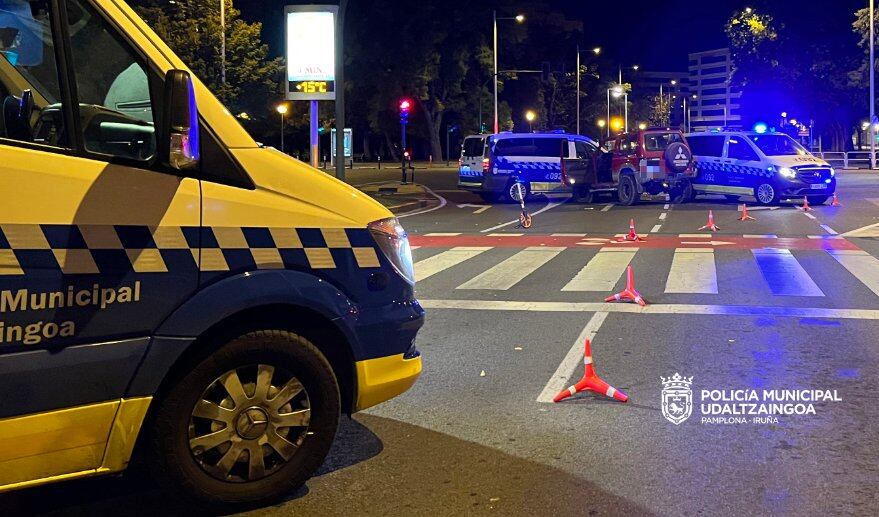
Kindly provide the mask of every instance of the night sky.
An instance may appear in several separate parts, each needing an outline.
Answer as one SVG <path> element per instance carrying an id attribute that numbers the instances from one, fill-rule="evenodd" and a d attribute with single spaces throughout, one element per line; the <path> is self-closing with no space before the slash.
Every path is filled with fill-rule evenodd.
<path id="1" fill-rule="evenodd" d="M 855 46 L 857 39 L 851 30 L 854 10 L 867 5 L 867 0 L 800 1 L 792 0 L 766 0 L 749 2 L 742 0 L 707 0 L 703 1 L 659 0 L 598 1 L 592 0 L 556 0 L 552 2 L 571 19 L 581 19 L 584 24 L 583 46 L 601 46 L 608 57 L 624 65 L 639 64 L 646 70 L 684 71 L 687 66 L 687 53 L 727 46 L 723 29 L 725 22 L 735 10 L 750 6 L 762 12 L 771 12 L 789 30 L 806 31 L 834 38 L 846 38 Z M 261 21 L 264 25 L 263 39 L 270 44 L 273 54 L 280 55 L 282 51 L 283 33 L 281 22 L 284 5 L 316 2 L 273 0 L 235 0 L 235 4 L 249 21 Z M 480 2 L 476 0 L 472 3 L 475 16 L 486 16 L 486 35 L 490 30 L 491 2 Z M 420 0 L 411 2 L 414 10 L 422 2 L 440 0 Z M 349 0 L 350 6 L 358 0 Z"/>

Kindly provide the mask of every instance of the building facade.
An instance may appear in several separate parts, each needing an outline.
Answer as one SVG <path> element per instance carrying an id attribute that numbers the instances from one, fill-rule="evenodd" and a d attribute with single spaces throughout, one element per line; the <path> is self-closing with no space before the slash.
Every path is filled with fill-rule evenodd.
<path id="1" fill-rule="evenodd" d="M 733 67 L 729 48 L 719 49 L 689 54 L 689 88 L 690 92 L 689 105 L 690 125 L 692 131 L 704 131 L 720 128 L 741 128 L 740 104 L 741 86 L 731 82 Z"/>

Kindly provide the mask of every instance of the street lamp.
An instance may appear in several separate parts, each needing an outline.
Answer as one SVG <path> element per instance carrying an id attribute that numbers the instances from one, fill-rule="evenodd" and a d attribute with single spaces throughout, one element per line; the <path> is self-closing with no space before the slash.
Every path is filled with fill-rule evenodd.
<path id="1" fill-rule="evenodd" d="M 580 135 L 580 95 L 581 87 L 580 89 L 581 75 L 581 51 L 578 43 L 576 47 L 576 121 L 576 133 Z M 597 57 L 601 52 L 601 47 L 595 47 L 591 50 Z"/>
<path id="2" fill-rule="evenodd" d="M 287 104 L 282 103 L 276 107 L 276 111 L 280 114 L 281 120 L 280 148 L 281 152 L 284 153 L 284 135 L 285 121 L 284 123 L 285 116 L 288 112 L 288 108 Z"/>
<path id="3" fill-rule="evenodd" d="M 498 29 L 497 20 L 513 20 L 521 24 L 526 20 L 524 14 L 519 14 L 514 17 L 497 17 L 497 10 L 493 10 L 493 66 L 494 88 L 494 132 L 496 135 L 499 131 L 498 102 Z"/>
<path id="4" fill-rule="evenodd" d="M 226 26 L 225 3 L 226 0 L 220 0 L 220 26 L 222 35 L 221 38 L 221 82 L 224 86 L 226 83 Z"/>
<path id="5" fill-rule="evenodd" d="M 875 42 L 874 29 L 874 0 L 869 0 L 869 72 L 870 76 L 869 81 L 870 103 L 870 166 L 872 170 L 876 169 L 876 136 L 875 97 L 875 72 L 874 49 Z"/>
<path id="6" fill-rule="evenodd" d="M 532 124 L 536 118 L 536 114 L 533 110 L 529 110 L 525 112 L 525 117 L 529 124 L 529 131 L 533 133 L 533 126 Z"/>
<path id="7" fill-rule="evenodd" d="M 627 93 L 622 85 L 619 84 L 607 89 L 607 119 L 611 121 L 610 110 L 610 103 L 611 95 L 615 99 L 624 98 L 625 124 L 625 132 L 628 132 L 628 108 Z M 610 125 L 607 126 L 607 136 L 610 137 Z"/>

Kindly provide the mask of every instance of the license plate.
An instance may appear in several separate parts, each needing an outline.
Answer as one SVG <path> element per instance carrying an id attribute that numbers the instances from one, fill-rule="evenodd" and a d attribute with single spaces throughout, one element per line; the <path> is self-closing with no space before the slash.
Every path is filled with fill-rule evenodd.
<path id="1" fill-rule="evenodd" d="M 827 185 L 825 184 L 812 184 L 810 188 L 813 190 L 825 190 L 827 187 Z"/>

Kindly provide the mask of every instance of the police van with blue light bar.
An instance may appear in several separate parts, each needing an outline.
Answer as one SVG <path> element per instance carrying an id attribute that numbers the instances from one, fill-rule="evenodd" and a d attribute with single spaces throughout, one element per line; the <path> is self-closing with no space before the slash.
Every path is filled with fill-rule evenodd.
<path id="1" fill-rule="evenodd" d="M 406 232 L 386 208 L 352 187 L 275 150 L 259 146 L 230 113 L 138 15 L 121 0 L 0 0 L 0 94 L 3 104 L 0 139 L 0 397 L 0 492 L 77 478 L 122 473 L 133 459 L 142 460 L 161 484 L 217 512 L 276 501 L 304 483 L 321 466 L 334 439 L 341 414 L 362 410 L 407 391 L 421 373 L 421 358 L 414 341 L 425 314 L 415 297 L 412 260 Z"/>
<path id="2" fill-rule="evenodd" d="M 719 194 L 736 201 L 740 196 L 753 196 L 760 205 L 772 205 L 786 199 L 808 198 L 810 204 L 822 204 L 832 196 L 836 188 L 835 170 L 825 161 L 813 155 L 791 137 L 783 133 L 748 131 L 717 131 L 686 134 L 686 138 L 694 155 L 698 173 L 693 185 L 694 194 Z"/>
<path id="3" fill-rule="evenodd" d="M 459 162 L 459 188 L 476 192 L 487 201 L 492 202 L 501 199 L 510 202 L 519 202 L 520 192 L 524 192 L 525 198 L 536 194 L 577 193 L 577 187 L 564 183 L 562 162 L 564 158 L 586 159 L 598 155 L 598 145 L 588 137 L 560 132 L 545 133 L 503 133 L 488 135 L 467 136 L 462 145 L 462 153 Z"/>

